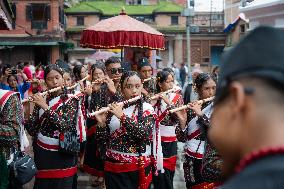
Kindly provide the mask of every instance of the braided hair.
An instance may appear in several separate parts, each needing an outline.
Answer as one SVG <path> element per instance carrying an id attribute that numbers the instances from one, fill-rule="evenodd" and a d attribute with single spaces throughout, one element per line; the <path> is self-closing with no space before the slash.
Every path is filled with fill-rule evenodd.
<path id="1" fill-rule="evenodd" d="M 133 71 L 128 71 L 124 73 L 123 74 L 120 81 L 121 89 L 122 91 L 124 82 L 126 79 L 126 83 L 128 81 L 130 77 L 135 76 L 137 76 L 142 82 L 141 78 L 137 72 Z M 142 123 L 143 109 L 143 101 L 145 101 L 141 98 L 137 101 L 138 111 L 138 117 L 137 115 L 138 119 L 137 118 L 138 122 L 138 123 Z M 138 151 L 139 155 L 143 154 L 142 153 L 142 148 L 140 147 L 139 146 Z M 138 144 L 142 142 L 143 141 L 137 141 Z"/>
<path id="2" fill-rule="evenodd" d="M 121 78 L 120 82 L 121 90 L 123 90 L 123 86 L 125 79 L 127 83 L 127 81 L 128 81 L 130 77 L 135 76 L 136 76 L 141 79 L 138 73 L 134 71 L 126 71 L 128 72 L 124 72 Z M 144 100 L 142 99 L 140 99 L 136 102 L 138 102 L 138 122 L 142 122 L 143 108 L 143 102 Z"/>
<path id="3" fill-rule="evenodd" d="M 168 78 L 169 75 L 171 75 L 171 73 L 167 71 L 163 71 L 165 70 L 161 71 L 160 71 L 157 73 L 156 80 L 157 81 L 156 86 L 157 92 L 161 92 L 161 87 L 160 89 L 159 83 L 161 83 L 165 82 Z"/>
<path id="4" fill-rule="evenodd" d="M 211 79 L 216 83 L 217 82 L 217 78 L 212 74 L 206 73 L 200 73 L 196 78 L 194 81 L 195 89 L 199 96 L 201 96 L 201 90 L 204 84 Z M 202 124 L 199 124 L 199 128 L 201 129 L 201 138 L 203 140 L 204 140 L 208 137 L 207 136 L 208 127 Z M 207 102 L 202 104 L 202 109 L 206 107 L 211 102 Z M 201 140 L 199 141 L 198 147 L 196 151 L 197 152 L 201 144 Z"/>

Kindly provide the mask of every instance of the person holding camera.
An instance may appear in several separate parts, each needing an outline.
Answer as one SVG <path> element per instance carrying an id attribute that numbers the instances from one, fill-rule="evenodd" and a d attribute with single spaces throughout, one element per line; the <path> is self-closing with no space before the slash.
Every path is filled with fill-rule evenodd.
<path id="1" fill-rule="evenodd" d="M 5 90 L 11 90 L 9 91 L 19 92 L 22 100 L 24 97 L 24 93 L 29 89 L 31 84 L 27 82 L 27 77 L 23 72 L 22 70 L 12 69 L 8 67 L 8 68 L 3 70 L 4 75 L 3 76 L 1 84 L 1 88 Z M 17 75 L 23 78 L 23 83 L 21 83 L 19 84 Z"/>

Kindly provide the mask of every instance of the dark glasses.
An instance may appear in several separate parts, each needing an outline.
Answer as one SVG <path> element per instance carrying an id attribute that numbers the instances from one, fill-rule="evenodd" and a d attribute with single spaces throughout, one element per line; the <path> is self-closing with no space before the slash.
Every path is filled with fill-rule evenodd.
<path id="1" fill-rule="evenodd" d="M 118 73 L 120 73 L 118 74 L 123 73 L 123 68 L 110 68 L 112 69 L 107 70 L 111 72 L 111 74 L 115 74 Z"/>

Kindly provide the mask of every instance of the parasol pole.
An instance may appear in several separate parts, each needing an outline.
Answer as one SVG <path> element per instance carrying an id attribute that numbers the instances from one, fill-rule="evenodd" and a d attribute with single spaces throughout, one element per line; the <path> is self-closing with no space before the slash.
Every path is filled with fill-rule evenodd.
<path id="1" fill-rule="evenodd" d="M 123 62 L 123 56 L 124 48 L 122 46 L 121 51 L 121 62 Z"/>
<path id="2" fill-rule="evenodd" d="M 124 5 L 121 10 L 120 16 L 121 15 L 126 15 L 125 9 Z M 121 62 L 123 62 L 123 58 L 124 48 L 123 46 L 121 49 Z"/>

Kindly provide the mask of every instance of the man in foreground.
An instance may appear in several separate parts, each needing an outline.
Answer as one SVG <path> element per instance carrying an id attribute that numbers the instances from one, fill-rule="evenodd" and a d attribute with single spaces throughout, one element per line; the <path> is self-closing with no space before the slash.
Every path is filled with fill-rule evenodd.
<path id="1" fill-rule="evenodd" d="M 214 111 L 212 115 L 212 126 L 209 132 L 210 139 L 217 149 L 224 161 L 224 174 L 230 179 L 222 185 L 222 189 L 243 189 L 247 188 L 268 189 L 277 189 L 284 188 L 284 118 L 283 114 L 284 110 L 284 32 L 279 30 L 268 27 L 260 27 L 253 31 L 246 37 L 230 52 L 225 57 L 221 66 L 221 71 L 216 94 Z"/>

